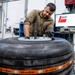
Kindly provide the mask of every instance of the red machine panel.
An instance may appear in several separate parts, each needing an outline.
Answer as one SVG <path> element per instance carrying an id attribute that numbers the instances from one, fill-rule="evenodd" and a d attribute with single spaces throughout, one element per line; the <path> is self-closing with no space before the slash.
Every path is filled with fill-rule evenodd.
<path id="1" fill-rule="evenodd" d="M 65 5 L 75 4 L 75 0 L 65 0 Z"/>

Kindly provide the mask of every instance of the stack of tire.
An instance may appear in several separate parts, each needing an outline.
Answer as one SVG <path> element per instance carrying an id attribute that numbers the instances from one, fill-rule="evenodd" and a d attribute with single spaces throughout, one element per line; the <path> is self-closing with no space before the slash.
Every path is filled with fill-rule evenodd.
<path id="1" fill-rule="evenodd" d="M 13 28 L 13 32 L 15 35 L 19 35 L 19 28 Z"/>
<path id="2" fill-rule="evenodd" d="M 55 38 L 55 40 L 47 41 L 24 41 L 18 40 L 18 38 L 16 37 L 14 38 L 9 38 L 1 40 L 0 41 L 0 75 L 16 75 L 14 74 L 19 75 L 70 75 L 73 69 L 73 51 L 72 46 L 67 40 L 60 38 Z"/>

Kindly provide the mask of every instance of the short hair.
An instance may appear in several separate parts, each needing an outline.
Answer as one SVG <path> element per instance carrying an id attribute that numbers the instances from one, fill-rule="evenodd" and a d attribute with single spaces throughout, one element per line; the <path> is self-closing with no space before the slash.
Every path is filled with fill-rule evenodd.
<path id="1" fill-rule="evenodd" d="M 55 4 L 51 3 L 49 3 L 45 6 L 47 7 L 47 5 L 50 9 L 50 11 L 55 11 L 56 9 L 56 8 Z"/>

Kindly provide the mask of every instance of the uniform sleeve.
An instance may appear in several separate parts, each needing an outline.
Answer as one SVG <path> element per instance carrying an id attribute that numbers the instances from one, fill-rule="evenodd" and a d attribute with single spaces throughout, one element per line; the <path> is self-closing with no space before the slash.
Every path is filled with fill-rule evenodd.
<path id="1" fill-rule="evenodd" d="M 47 27 L 46 31 L 51 31 L 52 33 L 54 26 L 54 21 L 51 21 L 49 25 Z"/>
<path id="2" fill-rule="evenodd" d="M 36 10 L 32 10 L 27 16 L 24 22 L 24 24 L 30 24 L 34 21 L 36 14 Z"/>

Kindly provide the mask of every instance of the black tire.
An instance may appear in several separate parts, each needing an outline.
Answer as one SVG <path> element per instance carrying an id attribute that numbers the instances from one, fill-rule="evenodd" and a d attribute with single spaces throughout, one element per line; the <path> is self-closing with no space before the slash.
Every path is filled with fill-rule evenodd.
<path id="1" fill-rule="evenodd" d="M 55 38 L 55 40 L 47 41 L 35 41 L 37 42 L 33 41 L 21 41 L 17 39 L 19 38 L 9 38 L 1 40 L 0 41 L 0 67 L 11 68 L 11 69 L 24 70 L 24 69 L 29 70 L 35 70 L 48 68 L 52 67 L 59 66 L 68 62 L 71 60 L 73 60 L 73 53 L 72 45 L 66 40 L 61 38 Z M 73 61 L 72 62 L 70 65 L 65 68 L 58 70 L 59 71 L 50 72 L 43 74 L 39 74 L 42 75 L 68 75 L 68 74 L 73 68 Z M 5 75 L 7 74 L 3 73 L 1 74 L 0 75 Z"/>
<path id="2" fill-rule="evenodd" d="M 15 35 L 19 35 L 19 28 L 15 28 L 14 27 L 13 32 Z"/>

